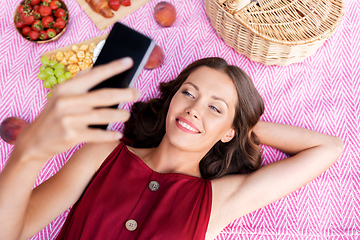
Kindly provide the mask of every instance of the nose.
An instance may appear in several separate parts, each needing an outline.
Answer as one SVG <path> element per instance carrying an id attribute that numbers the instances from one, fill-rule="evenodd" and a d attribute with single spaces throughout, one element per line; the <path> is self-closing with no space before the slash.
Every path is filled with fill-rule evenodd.
<path id="1" fill-rule="evenodd" d="M 199 119 L 199 115 L 196 110 L 192 107 L 193 108 L 188 108 L 186 109 L 186 113 L 192 116 L 197 119 Z"/>

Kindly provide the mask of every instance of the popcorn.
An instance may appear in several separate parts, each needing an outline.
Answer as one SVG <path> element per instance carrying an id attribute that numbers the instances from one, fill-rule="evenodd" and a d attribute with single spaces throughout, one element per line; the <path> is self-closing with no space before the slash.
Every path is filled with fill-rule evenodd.
<path id="1" fill-rule="evenodd" d="M 56 53 L 58 54 L 55 55 L 57 61 L 60 62 L 61 62 L 64 57 L 64 53 L 60 51 Z"/>
<path id="2" fill-rule="evenodd" d="M 92 67 L 93 65 L 93 60 L 92 62 L 94 48 L 96 47 L 96 43 L 91 43 L 90 45 L 84 44 L 82 44 L 79 48 L 76 44 L 71 46 L 71 50 L 63 52 L 61 51 L 57 52 L 56 55 L 53 55 L 49 58 L 56 60 L 61 63 L 67 66 L 67 70 L 73 74 L 75 76 L 80 70 L 84 70 Z"/>

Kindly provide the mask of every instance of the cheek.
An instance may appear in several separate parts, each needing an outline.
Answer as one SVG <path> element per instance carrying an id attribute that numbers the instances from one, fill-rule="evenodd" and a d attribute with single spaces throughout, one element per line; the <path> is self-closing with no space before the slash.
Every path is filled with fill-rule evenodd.
<path id="1" fill-rule="evenodd" d="M 233 124 L 233 116 L 226 116 L 228 117 L 220 118 L 214 118 L 214 116 L 211 120 L 210 116 L 208 119 L 211 121 L 206 121 L 208 130 L 214 134 L 211 135 L 215 135 L 218 138 L 220 138 L 227 134 L 230 129 L 232 128 Z"/>
<path id="2" fill-rule="evenodd" d="M 177 104 L 175 96 L 174 96 L 169 105 L 168 111 L 166 117 L 166 119 L 165 124 L 166 130 L 169 125 L 170 121 L 175 118 L 176 113 L 178 110 L 178 104 Z"/>
<path id="3" fill-rule="evenodd" d="M 183 104 L 180 99 L 178 95 L 179 94 L 175 94 L 171 101 L 169 105 L 168 111 L 168 115 L 170 115 L 171 117 L 172 113 L 173 113 L 181 111 L 182 107 L 183 109 Z"/>

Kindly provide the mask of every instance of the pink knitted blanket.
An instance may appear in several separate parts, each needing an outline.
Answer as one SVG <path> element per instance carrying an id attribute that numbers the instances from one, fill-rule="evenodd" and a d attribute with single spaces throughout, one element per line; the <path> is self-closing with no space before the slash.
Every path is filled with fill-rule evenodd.
<path id="1" fill-rule="evenodd" d="M 284 67 L 276 66 L 267 66 L 254 62 L 239 54 L 229 47 L 217 36 L 205 12 L 204 0 L 167 0 L 174 4 L 178 14 L 177 19 L 172 27 L 162 28 L 153 19 L 153 9 L 160 0 L 153 0 L 121 21 L 127 25 L 151 37 L 162 47 L 166 56 L 164 64 L 159 69 L 143 71 L 135 86 L 143 92 L 143 99 L 147 99 L 156 95 L 158 82 L 174 79 L 185 66 L 200 58 L 216 56 L 226 59 L 229 63 L 243 68 L 251 77 L 265 102 L 266 110 L 262 118 L 263 120 L 294 125 L 341 137 L 344 141 L 345 149 L 343 154 L 334 166 L 310 183 L 288 196 L 257 211 L 247 215 L 231 223 L 218 235 L 217 239 L 355 239 L 360 239 L 360 176 L 359 172 L 360 146 L 359 133 L 360 107 L 360 0 L 347 0 L 344 17 L 334 34 L 314 55 L 297 64 Z M 13 23 L 13 13 L 19 1 L 1 1 L 0 10 L 0 121 L 10 116 L 19 116 L 30 122 L 34 120 L 46 103 L 47 91 L 37 77 L 41 53 L 108 33 L 110 29 L 99 31 L 75 0 L 65 0 L 71 17 L 67 32 L 57 41 L 46 44 L 35 44 L 25 40 L 15 31 Z M 40 173 L 36 185 L 54 175 L 80 146 L 76 147 L 49 160 Z M 31 239 L 55 239 L 68 213 L 67 211 Z M 284 158 L 285 154 L 265 146 L 263 155 L 265 164 Z M 12 146 L 0 140 L 0 170 L 2 170 L 12 150 Z"/>

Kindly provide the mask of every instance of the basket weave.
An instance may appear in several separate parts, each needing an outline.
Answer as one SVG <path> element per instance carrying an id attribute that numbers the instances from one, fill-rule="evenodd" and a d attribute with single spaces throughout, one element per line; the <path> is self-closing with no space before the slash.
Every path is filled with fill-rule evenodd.
<path id="1" fill-rule="evenodd" d="M 206 11 L 216 32 L 225 42 L 229 46 L 233 48 L 239 53 L 246 55 L 250 60 L 262 63 L 266 65 L 287 65 L 299 62 L 316 52 L 332 34 L 339 23 L 343 15 L 343 0 L 263 0 L 255 1 L 245 5 L 239 2 L 244 0 L 205 0 Z"/>

